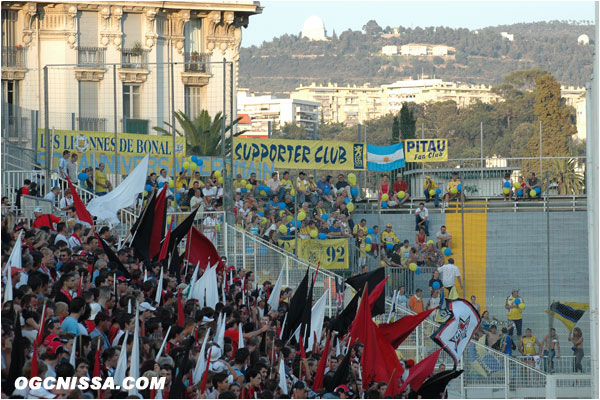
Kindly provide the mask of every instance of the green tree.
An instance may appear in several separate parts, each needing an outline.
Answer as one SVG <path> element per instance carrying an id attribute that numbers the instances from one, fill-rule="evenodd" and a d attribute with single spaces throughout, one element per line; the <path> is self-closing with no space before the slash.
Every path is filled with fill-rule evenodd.
<path id="1" fill-rule="evenodd" d="M 413 115 L 412 111 L 409 107 L 405 101 L 402 106 L 400 113 L 400 129 L 402 141 L 403 140 L 416 138 L 416 120 Z"/>
<path id="2" fill-rule="evenodd" d="M 175 115 L 179 128 L 175 128 L 176 135 L 184 137 L 186 141 L 186 155 L 213 156 L 222 156 L 222 145 L 221 147 L 223 114 L 219 111 L 214 118 L 211 118 L 207 110 L 202 110 L 196 118 L 192 119 L 188 115 L 181 111 L 176 111 Z M 232 128 L 242 119 L 238 118 L 229 125 L 225 125 L 225 135 L 226 139 L 225 143 L 226 155 L 231 151 L 231 140 L 227 140 L 228 135 L 232 132 Z M 165 135 L 171 135 L 172 124 L 164 122 L 170 129 L 168 130 L 157 126 L 152 128 L 156 131 Z M 235 138 L 246 131 L 240 131 L 233 134 Z"/>
<path id="3" fill-rule="evenodd" d="M 560 90 L 560 84 L 550 73 L 536 77 L 535 83 L 535 103 L 534 107 L 535 115 L 542 125 L 542 156 L 561 156 L 569 154 L 569 144 L 572 136 L 576 134 L 576 128 L 571 122 L 569 117 L 570 112 L 562 100 Z M 534 135 L 528 142 L 529 155 L 534 156 L 540 155 L 539 142 L 539 135 Z"/>
<path id="4" fill-rule="evenodd" d="M 393 118 L 392 131 L 392 143 L 398 143 L 400 140 L 400 122 L 398 116 L 395 115 Z"/>
<path id="5" fill-rule="evenodd" d="M 380 34 L 384 31 L 383 30 L 375 20 L 369 20 L 362 28 L 365 33 L 370 36 L 372 36 Z"/>

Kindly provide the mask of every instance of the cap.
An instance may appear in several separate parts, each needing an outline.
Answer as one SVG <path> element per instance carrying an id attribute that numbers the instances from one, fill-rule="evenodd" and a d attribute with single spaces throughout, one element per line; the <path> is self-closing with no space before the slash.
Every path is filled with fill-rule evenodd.
<path id="1" fill-rule="evenodd" d="M 425 179 L 430 179 L 430 176 L 425 176 Z"/>
<path id="2" fill-rule="evenodd" d="M 519 292 L 519 289 L 515 288 L 511 291 L 514 292 Z"/>
<path id="3" fill-rule="evenodd" d="M 187 289 L 187 287 L 188 285 L 184 283 L 180 283 L 176 288 L 178 290 L 180 290 L 185 291 L 183 290 Z"/>
<path id="4" fill-rule="evenodd" d="M 87 256 L 87 252 L 83 250 L 81 250 L 76 254 L 79 256 Z"/>
<path id="5" fill-rule="evenodd" d="M 309 178 L 314 178 L 314 175 L 311 174 L 310 176 L 309 174 Z"/>
<path id="6" fill-rule="evenodd" d="M 350 391 L 347 385 L 338 385 L 334 390 L 335 393 L 343 392 L 345 393 L 349 393 Z"/>
<path id="7" fill-rule="evenodd" d="M 42 207 L 38 207 L 34 208 L 33 212 L 35 213 L 39 213 L 43 212 L 43 211 Z"/>
<path id="8" fill-rule="evenodd" d="M 406 360 L 405 363 L 407 368 L 412 368 L 415 364 L 414 360 L 410 359 L 408 360 Z"/>
<path id="9" fill-rule="evenodd" d="M 391 229 L 392 225 L 391 222 L 390 224 L 389 222 L 386 226 L 386 227 L 390 227 Z"/>
<path id="10" fill-rule="evenodd" d="M 65 352 L 62 342 L 52 341 L 46 347 L 46 354 L 57 354 L 60 352 Z"/>
<path id="11" fill-rule="evenodd" d="M 47 347 L 51 342 L 55 341 L 59 343 L 61 343 L 60 338 L 58 335 L 54 334 L 49 334 L 44 340 L 43 344 Z"/>
<path id="12" fill-rule="evenodd" d="M 211 317 L 204 316 L 202 320 L 202 323 L 209 323 L 214 321 L 214 318 L 209 318 Z"/>
<path id="13" fill-rule="evenodd" d="M 110 316 L 101 311 L 99 312 L 98 312 L 94 320 L 97 321 L 99 321 L 110 320 Z"/>
<path id="14" fill-rule="evenodd" d="M 57 395 L 50 392 L 42 387 L 41 387 L 29 390 L 28 394 L 28 398 L 35 399 L 53 399 L 57 397 Z"/>
<path id="15" fill-rule="evenodd" d="M 221 356 L 221 350 L 219 346 L 213 345 L 210 351 L 211 351 L 210 362 L 213 363 L 217 361 Z"/>
<path id="16" fill-rule="evenodd" d="M 306 386 L 304 382 L 302 381 L 298 381 L 293 385 L 293 389 L 297 389 L 306 390 Z"/>
<path id="17" fill-rule="evenodd" d="M 156 307 L 153 307 L 150 303 L 146 302 L 142 302 L 139 306 L 140 311 L 146 311 L 150 310 L 151 311 L 155 311 L 156 309 Z"/>
<path id="18" fill-rule="evenodd" d="M 404 244 L 409 243 L 410 243 L 409 240 L 405 239 L 403 242 Z"/>

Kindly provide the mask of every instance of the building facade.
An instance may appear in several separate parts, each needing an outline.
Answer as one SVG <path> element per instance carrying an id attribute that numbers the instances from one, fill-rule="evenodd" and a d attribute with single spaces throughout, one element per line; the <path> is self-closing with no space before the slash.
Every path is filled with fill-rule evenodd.
<path id="1" fill-rule="evenodd" d="M 319 111 L 321 104 L 317 102 L 298 99 L 280 99 L 269 95 L 259 96 L 254 96 L 244 89 L 239 89 L 237 96 L 238 115 L 248 115 L 251 122 L 245 124 L 247 132 L 241 135 L 247 137 L 268 137 L 269 133 L 269 123 L 271 130 L 278 130 L 288 123 L 297 125 L 303 128 L 310 134 L 315 133 L 319 120 Z"/>
<path id="2" fill-rule="evenodd" d="M 39 2 L 2 2 L 2 117 L 2 136 L 23 146 L 35 146 L 35 132 L 47 122 L 49 128 L 88 131 L 122 132 L 152 134 L 155 126 L 164 127 L 173 120 L 173 111 L 181 110 L 194 117 L 204 108 L 213 116 L 218 112 L 235 110 L 235 104 L 223 110 L 224 98 L 235 103 L 234 92 L 237 86 L 237 67 L 243 27 L 247 27 L 250 16 L 262 12 L 259 2 L 250 1 L 196 2 L 178 1 L 161 2 L 157 1 Z M 23 134 L 29 126 L 32 134 Z M 224 69 L 224 59 L 229 63 Z"/>

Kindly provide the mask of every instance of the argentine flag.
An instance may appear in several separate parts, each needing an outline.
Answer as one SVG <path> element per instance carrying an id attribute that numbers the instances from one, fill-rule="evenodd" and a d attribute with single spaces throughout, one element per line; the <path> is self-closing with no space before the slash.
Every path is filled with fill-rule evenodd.
<path id="1" fill-rule="evenodd" d="M 405 165 L 405 160 L 403 148 L 402 142 L 387 146 L 379 146 L 368 144 L 367 146 L 368 160 L 368 170 L 377 171 L 389 171 L 404 167 Z"/>

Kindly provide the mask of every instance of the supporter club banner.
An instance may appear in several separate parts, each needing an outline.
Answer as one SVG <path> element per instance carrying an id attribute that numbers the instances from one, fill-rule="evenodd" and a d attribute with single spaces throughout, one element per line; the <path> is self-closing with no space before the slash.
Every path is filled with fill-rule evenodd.
<path id="1" fill-rule="evenodd" d="M 406 139 L 404 145 L 404 154 L 406 162 L 442 162 L 448 160 L 448 150 L 447 139 Z"/>
<path id="2" fill-rule="evenodd" d="M 322 267 L 328 269 L 349 269 L 348 239 L 342 238 L 339 239 L 327 239 L 323 240 L 317 239 L 298 239 L 298 256 L 310 263 L 315 265 L 320 262 Z M 286 250 L 293 252 L 295 247 L 295 239 L 279 240 L 279 245 Z"/>
<path id="3" fill-rule="evenodd" d="M 480 322 L 480 318 L 479 314 L 469 302 L 463 299 L 448 301 L 448 311 L 450 315 L 449 319 L 441 325 L 439 329 L 430 338 L 441 347 L 458 363 L 461 358 L 463 353 L 472 337 Z"/>
<path id="4" fill-rule="evenodd" d="M 276 168 L 334 170 L 367 170 L 367 156 L 366 145 L 362 143 L 331 141 L 273 139 L 244 138 L 234 138 L 233 156 L 234 160 L 243 160 L 274 163 Z"/>

